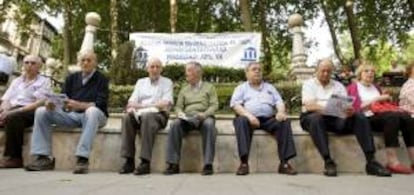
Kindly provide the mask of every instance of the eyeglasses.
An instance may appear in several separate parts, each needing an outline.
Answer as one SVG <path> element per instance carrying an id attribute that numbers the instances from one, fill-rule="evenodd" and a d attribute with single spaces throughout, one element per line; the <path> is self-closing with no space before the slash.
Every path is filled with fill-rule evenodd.
<path id="1" fill-rule="evenodd" d="M 89 58 L 84 58 L 79 61 L 83 62 L 87 61 L 85 62 L 91 62 L 93 60 Z"/>
<path id="2" fill-rule="evenodd" d="M 33 61 L 24 61 L 24 64 L 29 65 L 34 65 L 38 63 L 34 61 Z"/>

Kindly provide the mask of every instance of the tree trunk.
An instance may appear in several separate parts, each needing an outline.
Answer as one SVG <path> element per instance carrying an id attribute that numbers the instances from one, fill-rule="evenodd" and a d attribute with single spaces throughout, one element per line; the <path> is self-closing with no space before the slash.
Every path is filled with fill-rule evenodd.
<path id="1" fill-rule="evenodd" d="M 176 0 L 170 0 L 170 21 L 171 33 L 175 33 L 176 31 L 177 18 L 178 10 L 178 6 Z"/>
<path id="2" fill-rule="evenodd" d="M 198 4 L 197 19 L 195 23 L 194 29 L 193 31 L 197 33 L 201 32 L 200 28 L 201 24 L 201 23 L 205 17 L 204 18 L 206 12 L 210 6 L 211 1 L 202 0 L 198 0 Z"/>
<path id="3" fill-rule="evenodd" d="M 272 57 L 270 47 L 268 40 L 269 34 L 266 24 L 266 8 L 267 6 L 265 4 L 266 0 L 260 0 L 258 1 L 260 16 L 260 22 L 259 22 L 261 33 L 262 31 L 262 39 L 264 55 L 263 70 L 264 75 L 271 73 L 272 69 L 272 64 L 271 66 L 272 61 Z"/>
<path id="4" fill-rule="evenodd" d="M 353 1 L 349 0 L 348 0 L 344 6 L 345 11 L 347 16 L 348 24 L 352 41 L 354 53 L 354 58 L 356 59 L 360 59 L 361 57 L 360 51 L 361 49 L 361 44 L 358 35 L 358 28 L 355 20 L 355 16 L 353 12 Z"/>
<path id="5" fill-rule="evenodd" d="M 414 0 L 408 0 L 409 5 L 411 12 L 411 17 L 413 21 L 414 19 Z"/>
<path id="6" fill-rule="evenodd" d="M 344 66 L 344 57 L 341 51 L 339 46 L 337 37 L 333 21 L 328 11 L 324 0 L 320 0 L 321 7 L 323 12 L 325 16 L 325 19 L 328 25 L 331 37 L 333 44 L 334 51 L 342 66 L 343 64 Z"/>
<path id="7" fill-rule="evenodd" d="M 64 52 L 63 61 L 64 70 L 67 70 L 68 66 L 71 64 L 72 56 L 71 44 L 72 42 L 71 28 L 72 24 L 71 5 L 69 1 L 64 1 L 63 6 L 63 17 L 64 21 L 63 34 L 63 48 Z"/>
<path id="8" fill-rule="evenodd" d="M 252 23 L 250 11 L 250 1 L 248 0 L 239 0 L 240 6 L 240 10 L 241 20 L 243 24 L 244 30 L 248 32 L 251 32 L 252 30 Z M 263 3 L 261 2 L 260 2 L 258 3 Z"/>
<path id="9" fill-rule="evenodd" d="M 118 5 L 118 1 L 116 0 L 111 0 L 110 3 L 110 7 L 111 25 L 111 29 L 110 27 L 111 33 L 111 65 L 114 65 L 115 59 L 116 59 L 119 46 L 119 42 L 118 29 L 119 31 L 118 24 L 118 16 L 119 12 Z"/>

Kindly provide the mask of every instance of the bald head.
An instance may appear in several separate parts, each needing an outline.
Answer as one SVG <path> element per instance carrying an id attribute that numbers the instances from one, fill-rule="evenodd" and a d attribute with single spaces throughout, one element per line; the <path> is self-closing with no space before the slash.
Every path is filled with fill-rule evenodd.
<path id="1" fill-rule="evenodd" d="M 332 60 L 328 59 L 321 59 L 323 60 L 319 60 L 319 61 L 316 68 L 316 76 L 322 85 L 327 85 L 329 82 L 334 68 Z"/>

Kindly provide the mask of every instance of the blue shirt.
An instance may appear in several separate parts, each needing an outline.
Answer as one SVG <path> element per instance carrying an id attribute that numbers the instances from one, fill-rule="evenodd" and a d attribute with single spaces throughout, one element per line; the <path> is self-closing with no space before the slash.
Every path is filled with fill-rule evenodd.
<path id="1" fill-rule="evenodd" d="M 281 97 L 279 93 L 274 86 L 266 82 L 262 82 L 258 89 L 252 88 L 248 82 L 245 82 L 236 87 L 231 98 L 230 105 L 232 108 L 237 105 L 243 106 L 246 110 L 252 114 L 257 117 L 269 117 L 275 115 L 275 106 L 279 103 L 283 103 L 283 99 Z"/>

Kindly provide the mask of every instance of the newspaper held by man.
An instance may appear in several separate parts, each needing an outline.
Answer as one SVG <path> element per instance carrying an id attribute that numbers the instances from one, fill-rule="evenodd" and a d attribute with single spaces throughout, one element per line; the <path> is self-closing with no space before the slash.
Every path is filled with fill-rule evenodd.
<path id="1" fill-rule="evenodd" d="M 161 111 L 155 106 L 150 106 L 148 107 L 137 109 L 135 110 L 133 114 L 134 114 L 135 119 L 138 121 L 140 121 L 140 116 L 145 113 L 156 113 Z"/>
<path id="2" fill-rule="evenodd" d="M 191 115 L 183 113 L 178 113 L 177 115 L 177 119 L 178 118 L 187 122 L 191 124 L 196 127 L 200 127 L 199 126 L 201 122 L 199 118 L 195 115 Z"/>
<path id="3" fill-rule="evenodd" d="M 335 116 L 335 117 L 346 118 L 346 110 L 352 107 L 353 101 L 354 101 L 353 97 L 349 96 L 346 96 L 334 94 L 329 98 L 324 110 L 324 115 Z"/>
<path id="4" fill-rule="evenodd" d="M 65 102 L 68 98 L 66 94 L 58 93 L 48 92 L 44 94 L 47 100 L 48 101 L 54 104 L 56 108 L 61 109 L 63 109 Z"/>

